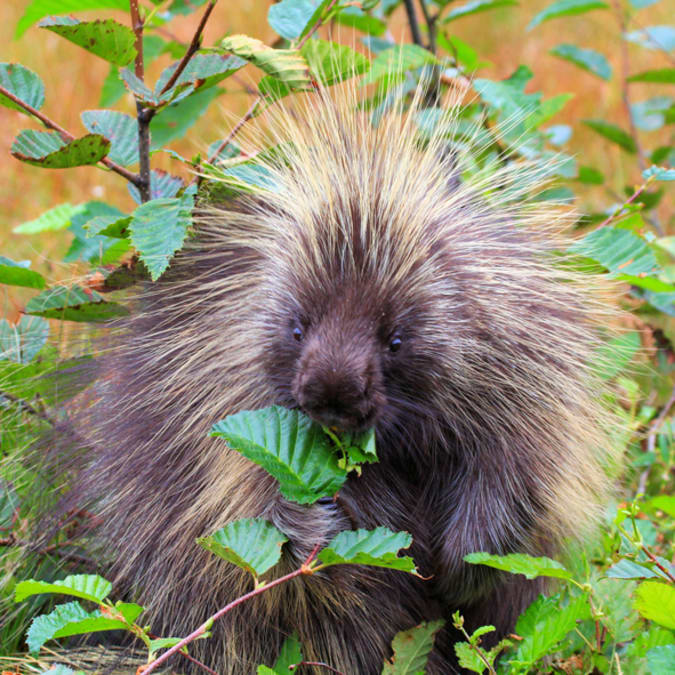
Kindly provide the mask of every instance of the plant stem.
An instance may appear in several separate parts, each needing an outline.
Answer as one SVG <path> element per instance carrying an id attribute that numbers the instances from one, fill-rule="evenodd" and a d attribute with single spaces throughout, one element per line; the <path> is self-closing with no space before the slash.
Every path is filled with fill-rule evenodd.
<path id="1" fill-rule="evenodd" d="M 217 158 L 220 153 L 233 139 L 246 122 L 252 118 L 256 110 L 262 99 L 262 96 L 257 96 L 245 114 L 237 123 L 228 135 L 216 149 L 207 159 L 207 162 L 212 163 Z"/>
<path id="2" fill-rule="evenodd" d="M 179 651 L 185 646 L 207 632 L 212 624 L 234 608 L 248 600 L 272 588 L 304 574 L 313 574 L 314 570 L 310 566 L 319 550 L 318 543 L 308 557 L 299 568 L 277 579 L 256 587 L 251 591 L 231 602 L 219 610 L 194 631 L 145 667 L 138 669 L 138 675 L 147 675 L 153 671 L 160 665 L 165 662 L 174 654 Z"/>
<path id="3" fill-rule="evenodd" d="M 417 17 L 413 2 L 413 0 L 404 0 L 404 3 L 413 41 L 417 45 L 424 47 Z"/>
<path id="4" fill-rule="evenodd" d="M 173 73 L 160 92 L 160 95 L 169 90 L 174 85 L 178 78 L 184 70 L 193 55 L 197 52 L 201 45 L 201 37 L 206 24 L 215 6 L 216 0 L 211 0 L 208 5 L 204 13 L 190 44 L 186 52 Z"/>
<path id="5" fill-rule="evenodd" d="M 42 113 L 17 97 L 4 87 L 0 85 L 0 93 L 10 99 L 28 113 L 41 121 L 46 127 L 59 133 L 63 140 L 69 142 L 75 140 L 75 136 Z M 131 172 L 109 159 L 104 157 L 99 162 L 120 175 L 133 184 L 138 186 L 140 179 L 138 175 Z"/>
<path id="6" fill-rule="evenodd" d="M 664 573 L 670 581 L 670 582 L 675 584 L 675 577 L 667 568 L 663 566 L 653 554 L 643 545 L 639 548 L 641 548 L 642 552 L 646 554 L 656 567 Z"/>
<path id="7" fill-rule="evenodd" d="M 616 208 L 614 212 L 599 225 L 597 229 L 600 229 L 606 226 L 614 220 L 625 208 L 625 207 L 634 202 L 637 198 L 647 187 L 650 183 L 652 179 L 650 178 L 636 189 L 632 195 L 620 206 Z"/>
<path id="8" fill-rule="evenodd" d="M 142 202 L 148 202 L 151 198 L 150 159 L 150 138 L 149 125 L 154 113 L 153 109 L 145 109 L 141 101 L 136 100 L 139 147 L 139 182 L 138 187 Z M 130 11 L 132 28 L 136 39 L 135 43 L 136 51 L 135 66 L 134 71 L 137 78 L 142 82 L 144 78 L 143 35 L 143 23 L 140 17 L 138 0 L 130 0 Z"/>
<path id="9" fill-rule="evenodd" d="M 330 12 L 337 2 L 337 0 L 332 0 L 325 10 L 322 15 L 307 33 L 300 41 L 297 46 L 297 49 L 301 49 L 305 44 L 314 34 L 318 29 L 325 22 L 325 18 L 330 14 Z"/>

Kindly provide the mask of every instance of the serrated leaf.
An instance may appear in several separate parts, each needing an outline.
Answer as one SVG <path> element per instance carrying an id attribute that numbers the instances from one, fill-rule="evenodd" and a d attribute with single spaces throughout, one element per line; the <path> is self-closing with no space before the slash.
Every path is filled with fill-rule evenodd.
<path id="1" fill-rule="evenodd" d="M 122 629 L 127 629 L 126 624 L 122 621 L 103 616 L 98 609 L 88 613 L 77 601 L 57 606 L 50 614 L 36 617 L 31 624 L 27 633 L 26 640 L 30 653 L 37 653 L 48 640 L 63 637 L 107 630 Z"/>
<path id="2" fill-rule="evenodd" d="M 11 154 L 19 160 L 35 166 L 58 169 L 95 164 L 108 154 L 110 147 L 110 142 L 102 136 L 97 134 L 89 134 L 69 142 L 64 141 L 57 132 L 24 130 L 15 139 L 12 145 Z"/>
<path id="3" fill-rule="evenodd" d="M 646 71 L 631 76 L 626 80 L 629 82 L 641 82 L 656 83 L 675 84 L 675 68 L 663 68 L 661 69 L 654 69 Z"/>
<path id="4" fill-rule="evenodd" d="M 89 21 L 81 21 L 71 16 L 50 16 L 40 21 L 39 26 L 55 33 L 94 54 L 117 66 L 125 66 L 136 58 L 135 35 L 130 28 L 112 19 L 108 19 Z"/>
<path id="5" fill-rule="evenodd" d="M 604 267 L 614 276 L 625 274 L 637 276 L 654 272 L 658 270 L 658 264 L 653 252 L 646 242 L 639 236 L 627 230 L 613 227 L 604 227 L 590 233 L 571 247 L 568 251 L 590 258 Z"/>
<path id="6" fill-rule="evenodd" d="M 92 201 L 82 204 L 79 211 L 72 216 L 69 228 L 74 237 L 64 259 L 65 263 L 77 260 L 87 260 L 99 263 L 101 254 L 105 254 L 110 247 L 117 243 L 105 237 L 88 237 L 84 226 L 96 216 L 113 215 L 120 218 L 125 216 L 119 209 L 107 203 L 96 201 Z"/>
<path id="7" fill-rule="evenodd" d="M 408 548 L 412 542 L 412 536 L 406 532 L 394 532 L 385 527 L 379 527 L 372 530 L 359 529 L 342 531 L 335 536 L 328 546 L 319 552 L 318 558 L 324 566 L 339 564 L 360 564 L 381 567 L 415 573 L 416 569 L 413 559 L 407 556 L 399 557 L 398 553 L 400 549 Z"/>
<path id="8" fill-rule="evenodd" d="M 644 48 L 663 50 L 668 52 L 675 49 L 675 27 L 668 25 L 659 25 L 655 26 L 650 26 L 624 35 L 625 39 L 631 42 L 639 44 Z"/>
<path id="9" fill-rule="evenodd" d="M 163 109 L 153 118 L 150 124 L 151 138 L 151 149 L 158 149 L 170 142 L 184 136 L 187 131 L 203 114 L 212 101 L 224 92 L 218 88 L 210 88 L 190 95 L 190 96 Z"/>
<path id="10" fill-rule="evenodd" d="M 132 93 L 136 100 L 140 101 L 150 107 L 157 107 L 162 104 L 164 99 L 158 96 L 141 80 L 128 68 L 124 68 L 119 71 L 119 76 L 122 81 L 129 92 Z"/>
<path id="11" fill-rule="evenodd" d="M 547 557 L 535 557 L 524 554 L 513 553 L 502 556 L 481 552 L 476 552 L 464 556 L 464 561 L 473 564 L 479 564 L 484 565 L 515 574 L 523 574 L 528 580 L 540 577 L 550 577 L 564 579 L 571 579 L 572 575 L 561 563 Z"/>
<path id="12" fill-rule="evenodd" d="M 250 518 L 237 520 L 220 529 L 212 535 L 197 539 L 197 543 L 207 550 L 251 573 L 255 577 L 259 577 L 279 562 L 281 555 L 281 548 L 288 538 L 269 522 L 260 518 Z"/>
<path id="13" fill-rule="evenodd" d="M 636 147 L 634 139 L 625 131 L 619 127 L 603 120 L 595 119 L 584 119 L 582 122 L 597 133 L 620 146 L 624 150 L 632 154 L 636 153 Z"/>
<path id="14" fill-rule="evenodd" d="M 577 620 L 587 619 L 590 614 L 589 605 L 586 596 L 582 596 L 571 599 L 567 606 L 561 607 L 558 596 L 547 598 L 541 596 L 520 616 L 516 624 L 516 633 L 524 639 L 519 642 L 514 661 L 518 663 L 530 666 L 552 650 L 570 631 L 574 630 Z"/>
<path id="15" fill-rule="evenodd" d="M 311 71 L 322 84 L 329 86 L 366 72 L 370 64 L 367 58 L 350 47 L 333 42 L 316 39 L 308 41 L 302 48 L 301 52 L 309 65 Z"/>
<path id="16" fill-rule="evenodd" d="M 38 111 L 44 103 L 44 85 L 40 77 L 35 73 L 22 65 L 13 63 L 0 63 L 0 85 L 22 101 Z M 0 93 L 0 105 L 16 110 L 29 115 L 23 108 L 5 96 Z"/>
<path id="17" fill-rule="evenodd" d="M 246 65 L 246 61 L 235 56 L 227 56 L 211 53 L 197 53 L 190 60 L 175 82 L 173 87 L 190 84 L 195 86 L 195 90 L 208 88 L 218 83 Z M 155 91 L 158 96 L 177 68 L 179 62 L 178 60 L 163 70 L 155 86 Z"/>
<path id="18" fill-rule="evenodd" d="M 657 165 L 653 165 L 643 172 L 643 178 L 646 180 L 653 177 L 657 180 L 666 181 L 671 181 L 675 180 L 675 169 L 656 166 Z"/>
<path id="19" fill-rule="evenodd" d="M 379 53 L 372 63 L 369 72 L 362 80 L 363 85 L 371 84 L 385 77 L 395 77 L 407 71 L 437 64 L 437 60 L 429 51 L 417 45 L 411 44 L 404 44 L 394 46 Z"/>
<path id="20" fill-rule="evenodd" d="M 281 0 L 281 2 L 271 5 L 268 11 L 267 20 L 272 29 L 280 35 L 288 40 L 294 40 L 300 37 L 311 20 L 317 8 L 320 3 L 315 0 Z"/>
<path id="21" fill-rule="evenodd" d="M 638 562 L 626 559 L 622 559 L 610 567 L 606 572 L 606 576 L 610 578 L 635 579 L 662 578 L 665 576 L 657 568 L 647 564 L 641 564 Z"/>
<path id="22" fill-rule="evenodd" d="M 30 317 L 23 315 L 17 324 L 13 325 L 4 319 L 0 319 L 0 361 L 8 361 L 25 364 L 31 361 L 45 344 L 49 334 L 49 326 L 48 322 L 36 317 Z"/>
<path id="23" fill-rule="evenodd" d="M 16 262 L 10 259 L 0 255 L 0 284 L 12 285 L 37 289 L 43 289 L 46 285 L 45 279 L 38 273 L 29 269 L 30 261 Z"/>
<path id="24" fill-rule="evenodd" d="M 556 46 L 549 52 L 578 66 L 583 69 L 605 80 L 611 79 L 612 70 L 609 63 L 604 55 L 592 49 L 582 48 L 572 44 L 565 43 Z"/>
<path id="25" fill-rule="evenodd" d="M 19 38 L 30 26 L 37 22 L 42 18 L 51 14 L 67 13 L 92 9 L 117 9 L 129 12 L 129 0 L 33 0 L 27 7 L 23 15 L 17 25 L 15 33 L 15 38 Z"/>
<path id="26" fill-rule="evenodd" d="M 278 79 L 294 89 L 309 89 L 310 83 L 309 68 L 299 51 L 287 49 L 273 49 L 257 39 L 244 35 L 233 35 L 222 40 L 220 44 L 221 48 L 252 63 L 268 74 Z"/>
<path id="27" fill-rule="evenodd" d="M 447 23 L 460 18 L 477 13 L 507 6 L 513 6 L 519 3 L 515 0 L 474 0 L 451 10 L 443 19 L 441 23 Z"/>
<path id="28" fill-rule="evenodd" d="M 172 647 L 179 643 L 184 638 L 167 637 L 169 638 L 162 638 L 154 639 L 150 640 L 149 648 L 148 649 L 151 654 L 156 652 L 161 649 L 167 649 Z"/>
<path id="29" fill-rule="evenodd" d="M 304 660 L 302 652 L 302 648 L 298 638 L 297 633 L 292 633 L 284 642 L 273 668 L 276 673 L 284 673 L 289 672 L 290 665 L 298 664 Z"/>
<path id="30" fill-rule="evenodd" d="M 242 453 L 246 458 L 261 466 L 278 481 L 282 495 L 287 499 L 302 504 L 313 503 L 323 496 L 333 496 L 346 480 L 346 472 L 338 467 L 337 457 L 321 427 L 298 410 L 289 410 L 276 405 L 262 410 L 245 411 L 232 415 L 213 425 L 211 435 L 224 438 L 232 449 Z"/>
<path id="31" fill-rule="evenodd" d="M 145 608 L 135 603 L 128 603 L 119 601 L 115 603 L 115 608 L 123 617 L 126 622 L 132 624 L 145 610 Z"/>
<path id="32" fill-rule="evenodd" d="M 63 594 L 88 600 L 98 604 L 108 596 L 112 590 L 112 584 L 100 576 L 91 574 L 68 575 L 65 579 L 52 582 L 48 582 L 33 580 L 22 581 L 17 584 L 14 591 L 15 601 L 19 602 L 31 596 L 44 593 L 51 594 Z"/>
<path id="33" fill-rule="evenodd" d="M 636 598 L 634 606 L 643 617 L 672 630 L 675 629 L 675 586 L 657 581 L 646 581 L 639 585 L 635 593 Z"/>
<path id="34" fill-rule="evenodd" d="M 62 203 L 43 213 L 37 218 L 31 221 L 24 222 L 12 229 L 13 233 L 26 234 L 33 234 L 46 231 L 55 231 L 63 229 L 70 225 L 72 217 L 80 212 L 84 209 L 84 205 L 73 205 L 69 203 Z"/>
<path id="35" fill-rule="evenodd" d="M 482 674 L 485 670 L 485 664 L 475 649 L 468 642 L 460 642 L 455 643 L 454 648 L 460 667 L 476 673 Z"/>
<path id="36" fill-rule="evenodd" d="M 119 304 L 104 301 L 103 297 L 94 291 L 77 286 L 68 287 L 62 286 L 56 286 L 42 292 L 27 303 L 25 310 L 27 314 L 49 318 L 80 322 L 102 322 L 128 314 L 128 310 Z"/>
<path id="37" fill-rule="evenodd" d="M 416 627 L 397 633 L 392 642 L 393 656 L 383 665 L 382 675 L 415 675 L 420 672 L 425 672 L 429 654 L 433 648 L 434 641 L 436 634 L 445 623 L 441 620 L 430 622 L 425 622 Z"/>
<path id="38" fill-rule="evenodd" d="M 607 3 L 601 0 L 558 0 L 540 11 L 528 24 L 527 29 L 530 30 L 535 27 L 546 21 L 556 18 L 584 13 L 594 9 L 603 9 L 608 7 Z"/>
<path id="39" fill-rule="evenodd" d="M 120 112 L 109 110 L 89 110 L 81 113 L 81 117 L 84 125 L 88 131 L 102 135 L 109 140 L 111 144 L 108 158 L 124 167 L 139 162 L 138 143 L 138 124 L 135 118 Z"/>
<path id="40" fill-rule="evenodd" d="M 672 675 L 675 669 L 675 645 L 668 645 L 658 646 L 651 649 L 647 652 L 646 656 L 649 675 Z"/>
<path id="41" fill-rule="evenodd" d="M 168 173 L 162 170 L 153 169 L 150 176 L 151 190 L 151 199 L 166 198 L 175 197 L 180 190 L 186 186 L 181 178 Z M 142 203 L 140 193 L 136 187 L 130 183 L 127 184 L 128 190 L 135 202 L 140 205 Z M 124 215 L 119 211 L 120 216 Z"/>
<path id="42" fill-rule="evenodd" d="M 158 198 L 141 205 L 133 213 L 131 222 L 128 227 L 132 244 L 138 251 L 153 280 L 158 279 L 166 269 L 175 252 L 181 248 L 192 222 L 192 213 L 194 199 L 190 194 L 179 198 Z"/>

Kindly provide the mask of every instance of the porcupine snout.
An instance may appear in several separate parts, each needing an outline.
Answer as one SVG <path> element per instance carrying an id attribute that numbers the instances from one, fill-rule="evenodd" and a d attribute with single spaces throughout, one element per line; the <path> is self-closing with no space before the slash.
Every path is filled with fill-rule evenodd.
<path id="1" fill-rule="evenodd" d="M 367 341 L 342 334 L 340 339 L 327 339 L 319 333 L 309 337 L 301 355 L 293 385 L 295 399 L 303 410 L 321 424 L 347 431 L 360 431 L 372 427 L 377 417 L 384 398 L 381 390 L 381 376 L 372 348 Z"/>

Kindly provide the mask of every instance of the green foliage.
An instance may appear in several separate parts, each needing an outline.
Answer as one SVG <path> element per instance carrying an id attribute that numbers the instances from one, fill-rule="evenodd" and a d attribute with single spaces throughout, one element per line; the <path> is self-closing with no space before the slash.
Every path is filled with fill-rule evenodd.
<path id="1" fill-rule="evenodd" d="M 484 565 L 515 574 L 524 574 L 528 580 L 540 577 L 549 577 L 561 579 L 571 579 L 573 575 L 560 563 L 547 557 L 534 557 L 523 554 L 509 554 L 505 556 L 492 555 L 485 553 L 474 553 L 465 555 L 464 559 L 467 563 Z"/>
<path id="2" fill-rule="evenodd" d="M 381 675 L 414 675 L 425 672 L 428 657 L 433 647 L 435 636 L 445 623 L 441 620 L 432 622 L 425 622 L 414 628 L 399 632 L 394 638 L 392 644 L 393 655 L 384 665 Z"/>
<path id="3" fill-rule="evenodd" d="M 95 164 L 105 157 L 110 149 L 110 142 L 99 134 L 90 134 L 67 142 L 56 132 L 46 132 L 26 130 L 20 133 L 13 142 L 11 152 L 14 157 L 26 163 L 44 168 L 59 169 Z"/>

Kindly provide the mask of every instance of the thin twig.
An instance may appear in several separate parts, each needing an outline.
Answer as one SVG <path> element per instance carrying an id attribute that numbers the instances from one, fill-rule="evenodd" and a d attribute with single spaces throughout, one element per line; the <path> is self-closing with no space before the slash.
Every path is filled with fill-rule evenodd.
<path id="1" fill-rule="evenodd" d="M 145 667 L 139 668 L 138 675 L 147 675 L 188 644 L 207 632 L 213 623 L 239 605 L 256 596 L 272 588 L 304 574 L 312 574 L 311 564 L 314 560 L 319 549 L 318 543 L 308 557 L 299 568 L 281 577 L 258 586 L 248 593 L 236 599 L 220 609 L 194 631 Z"/>
<path id="2" fill-rule="evenodd" d="M 424 48 L 424 46 L 416 13 L 413 2 L 413 0 L 404 0 L 404 3 L 413 41 L 416 44 Z"/>
<path id="3" fill-rule="evenodd" d="M 24 110 L 41 121 L 46 127 L 59 133 L 63 140 L 69 142 L 75 140 L 75 136 L 42 113 L 17 97 L 4 87 L 0 85 L 0 93 L 8 98 L 18 105 Z M 111 160 L 107 158 L 102 158 L 100 162 L 135 185 L 139 184 L 139 176 L 129 171 Z"/>
<path id="4" fill-rule="evenodd" d="M 318 29 L 325 21 L 325 17 L 327 17 L 334 6 L 338 0 L 332 0 L 314 25 L 300 41 L 297 46 L 297 49 L 301 49 L 305 44 L 314 34 Z"/>
<path id="5" fill-rule="evenodd" d="M 631 135 L 636 147 L 640 169 L 643 171 L 647 168 L 647 160 L 639 139 L 637 129 L 635 125 L 632 113 L 628 89 L 630 85 L 628 81 L 630 69 L 630 63 L 627 45 L 627 42 L 624 37 L 627 30 L 626 21 L 619 0 L 611 0 L 619 26 L 621 35 L 622 70 L 621 87 L 623 104 L 628 118 Z"/>
<path id="6" fill-rule="evenodd" d="M 662 571 L 671 582 L 675 584 L 675 577 L 666 567 L 661 564 L 658 560 L 645 546 L 641 546 L 642 553 L 645 553 L 658 569 Z"/>
<path id="7" fill-rule="evenodd" d="M 155 111 L 150 108 L 146 109 L 140 100 L 136 100 L 139 148 L 139 182 L 138 187 L 142 202 L 148 202 L 151 198 L 150 159 L 150 136 L 149 125 Z M 144 78 L 143 33 L 144 26 L 140 16 L 138 0 L 130 0 L 130 12 L 132 28 L 135 35 L 136 54 L 134 71 L 137 78 L 142 82 Z"/>
<path id="8" fill-rule="evenodd" d="M 620 206 L 615 209 L 614 212 L 599 225 L 598 229 L 605 227 L 615 219 L 625 208 L 636 200 L 648 186 L 652 179 L 650 178 L 636 189 L 632 195 Z"/>
<path id="9" fill-rule="evenodd" d="M 216 0 L 211 0 L 208 5 L 204 13 L 190 44 L 185 54 L 172 75 L 161 90 L 160 95 L 171 89 L 185 68 L 192 57 L 199 49 L 201 45 L 201 38 L 203 31 L 211 13 L 214 9 Z"/>
<path id="10" fill-rule="evenodd" d="M 419 0 L 422 11 L 427 27 L 429 39 L 428 50 L 435 55 L 437 47 L 436 44 L 437 24 L 438 14 L 431 15 L 426 4 L 426 0 Z"/>
<path id="11" fill-rule="evenodd" d="M 262 96 L 258 95 L 242 118 L 241 118 L 223 141 L 207 159 L 207 163 L 212 163 L 224 149 L 234 138 L 245 123 L 253 117 L 258 106 L 262 100 Z"/>

